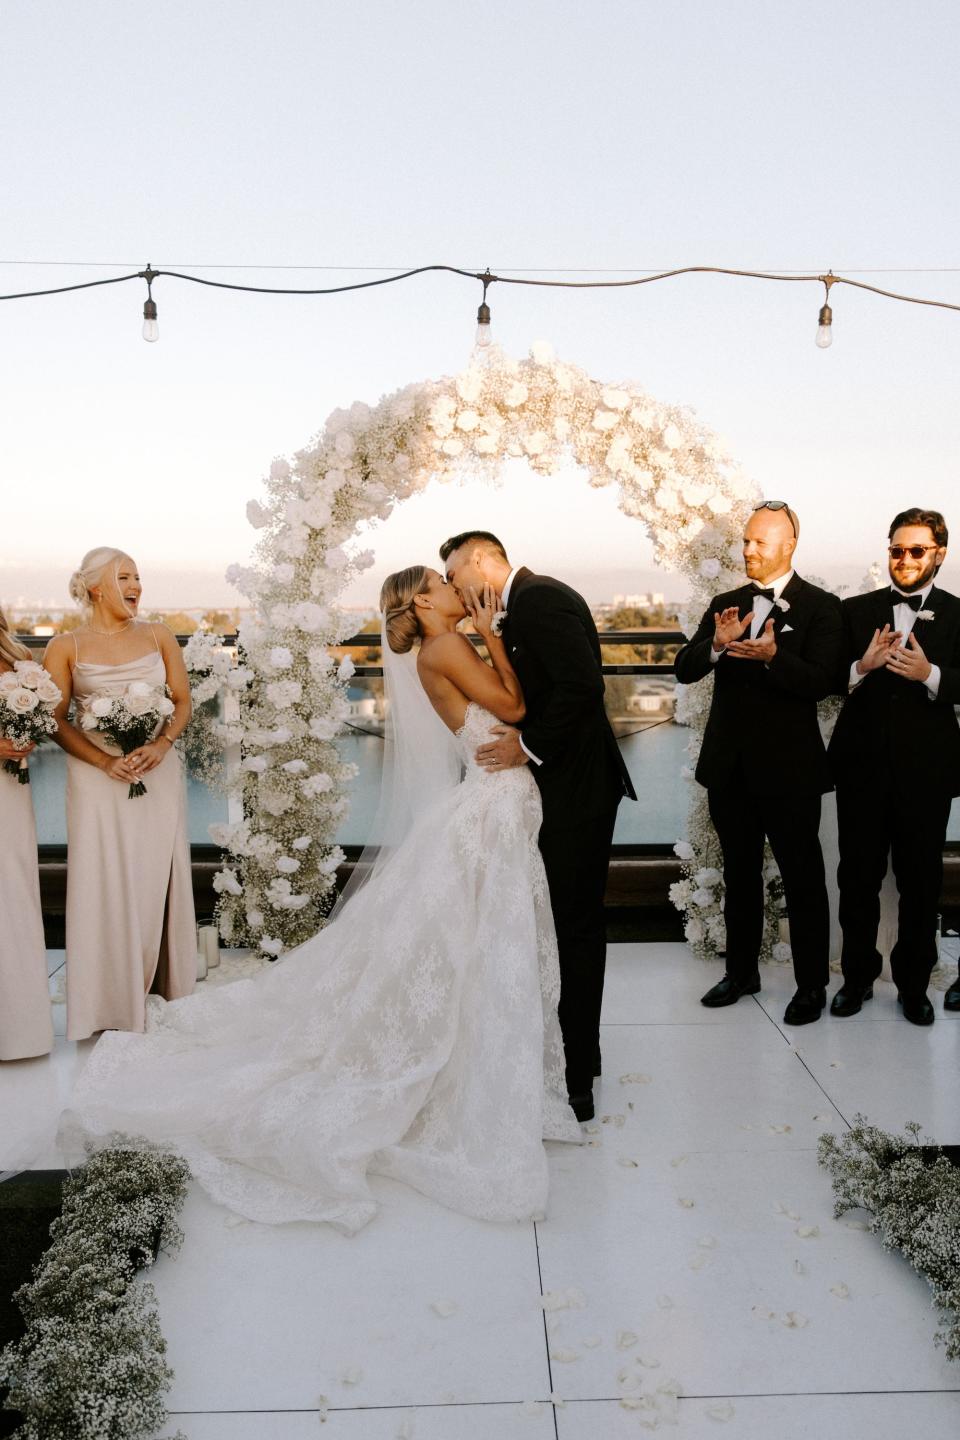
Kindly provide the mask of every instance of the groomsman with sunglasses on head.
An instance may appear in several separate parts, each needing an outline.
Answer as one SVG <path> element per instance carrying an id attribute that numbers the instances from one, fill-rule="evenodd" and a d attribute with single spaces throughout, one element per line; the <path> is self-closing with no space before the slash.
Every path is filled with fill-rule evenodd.
<path id="1" fill-rule="evenodd" d="M 899 895 L 898 937 L 891 955 L 891 970 L 905 1018 L 917 1025 L 933 1024 L 934 1009 L 925 991 L 937 957 L 937 922 L 943 871 L 942 855 L 952 798 L 960 793 L 960 732 L 953 706 L 960 704 L 960 600 L 935 585 L 936 575 L 947 554 L 948 531 L 941 513 L 913 507 L 896 515 L 889 529 L 889 587 L 842 601 L 844 654 L 837 688 L 846 698 L 828 749 L 837 789 L 843 984 L 830 1003 L 833 1016 L 848 1017 L 859 1012 L 882 968 L 876 945 L 880 913 L 879 894 L 890 854 Z M 946 993 L 945 1008 L 960 1011 L 960 980 Z"/>
<path id="2" fill-rule="evenodd" d="M 726 973 L 701 999 L 710 1008 L 724 1007 L 760 990 L 759 962 L 764 920 L 764 839 L 769 839 L 784 885 L 797 990 L 786 1009 L 785 1022 L 798 1025 L 818 1021 L 825 1006 L 829 966 L 829 912 L 819 831 L 821 796 L 833 786 L 817 715 L 817 703 L 833 692 L 841 648 L 840 602 L 837 597 L 801 579 L 793 570 L 793 555 L 799 536 L 799 519 L 786 502 L 775 500 L 756 506 L 744 531 L 743 549 L 747 584 L 714 598 L 692 640 L 676 655 L 676 674 L 681 683 L 693 684 L 713 674 L 714 690 L 695 778 L 707 788 L 709 809 L 722 849 L 725 891 Z"/>

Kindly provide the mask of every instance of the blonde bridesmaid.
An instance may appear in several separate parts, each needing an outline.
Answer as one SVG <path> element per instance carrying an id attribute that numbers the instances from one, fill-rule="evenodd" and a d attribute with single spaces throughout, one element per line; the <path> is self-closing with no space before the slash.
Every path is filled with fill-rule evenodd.
<path id="1" fill-rule="evenodd" d="M 188 678 L 177 641 L 165 625 L 140 622 L 137 617 L 142 587 L 135 563 L 125 552 L 107 546 L 90 551 L 70 580 L 70 593 L 85 614 L 81 628 L 50 641 L 44 663 L 63 693 L 57 741 L 67 753 L 67 812 L 68 868 L 66 929 L 67 1039 L 78 1040 L 107 1029 L 141 1032 L 145 1029 L 145 997 L 150 991 L 174 1000 L 193 991 L 196 975 L 196 938 L 183 770 L 173 743 L 189 722 L 191 707 Z M 168 691 L 175 709 L 150 740 L 126 757 L 100 732 L 81 729 L 79 722 L 97 696 L 122 694 L 134 680 Z M 136 780 L 144 780 L 147 794 L 130 800 L 127 789 Z"/>

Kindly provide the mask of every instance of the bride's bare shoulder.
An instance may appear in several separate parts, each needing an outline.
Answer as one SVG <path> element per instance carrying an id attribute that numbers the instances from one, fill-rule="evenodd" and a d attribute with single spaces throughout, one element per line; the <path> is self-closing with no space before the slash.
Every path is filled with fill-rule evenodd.
<path id="1" fill-rule="evenodd" d="M 451 632 L 435 636 L 421 644 L 418 660 L 418 668 L 444 672 L 453 666 L 463 663 L 464 657 L 474 649 L 469 640 L 458 632 Z"/>

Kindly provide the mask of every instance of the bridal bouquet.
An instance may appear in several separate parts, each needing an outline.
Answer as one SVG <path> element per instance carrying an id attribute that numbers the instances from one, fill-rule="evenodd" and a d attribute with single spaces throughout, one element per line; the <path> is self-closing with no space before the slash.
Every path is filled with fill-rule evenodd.
<path id="1" fill-rule="evenodd" d="M 0 733 L 19 749 L 39 742 L 56 732 L 57 724 L 53 711 L 62 698 L 60 689 L 41 665 L 31 660 L 17 660 L 12 670 L 0 674 Z M 18 760 L 11 758 L 4 760 L 3 769 L 16 777 L 20 784 L 27 784 L 30 780 L 27 756 Z"/>
<path id="2" fill-rule="evenodd" d="M 94 696 L 85 708 L 80 724 L 85 731 L 98 731 L 106 736 L 127 756 L 153 737 L 161 720 L 172 714 L 175 708 L 173 702 L 161 688 L 155 688 L 142 681 L 134 681 L 119 695 L 106 692 Z M 138 780 L 130 784 L 127 798 L 136 798 L 147 793 L 144 783 Z"/>

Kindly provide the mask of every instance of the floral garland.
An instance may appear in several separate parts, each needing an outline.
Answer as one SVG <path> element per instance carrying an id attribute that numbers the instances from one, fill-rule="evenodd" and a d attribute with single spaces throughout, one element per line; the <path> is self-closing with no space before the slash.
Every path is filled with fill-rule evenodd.
<path id="1" fill-rule="evenodd" d="M 228 941 L 251 944 L 272 957 L 305 940 L 323 924 L 343 856 L 333 837 L 350 803 L 345 789 L 356 768 L 342 762 L 333 743 L 347 712 L 345 686 L 354 669 L 349 659 L 336 666 L 328 653 L 350 633 L 350 622 L 337 605 L 346 583 L 374 562 L 371 552 L 351 553 L 345 548 L 362 521 L 386 520 L 395 505 L 432 482 L 472 472 L 490 474 L 510 457 L 524 458 L 533 471 L 548 477 L 570 456 L 594 487 L 618 486 L 620 509 L 644 524 L 660 564 L 683 573 L 691 583 L 690 612 L 694 622 L 713 593 L 741 582 L 739 537 L 758 493 L 730 460 L 721 444 L 688 410 L 655 401 L 634 383 L 603 384 L 538 343 L 523 362 L 491 350 L 460 375 L 407 386 L 371 407 L 362 403 L 332 413 L 318 439 L 290 462 L 275 460 L 266 481 L 266 500 L 247 504 L 248 519 L 262 534 L 252 566 L 232 566 L 227 576 L 253 602 L 256 617 L 242 626 L 241 719 L 221 729 L 221 737 L 242 746 L 238 791 L 245 819 L 210 831 L 227 856 L 215 879 L 221 933 Z M 686 863 L 700 890 L 715 892 L 713 842 L 695 801 Z M 680 695 L 678 719 L 693 726 L 692 759 L 709 705 L 708 683 Z M 698 902 L 687 928 L 695 946 L 716 947 L 721 932 L 714 915 Z"/>
<path id="2" fill-rule="evenodd" d="M 152 1265 L 158 1241 L 166 1253 L 174 1253 L 183 1239 L 176 1219 L 185 1197 L 189 1170 L 177 1156 L 116 1137 L 114 1146 L 95 1155 L 63 1185 L 63 1211 L 51 1228 L 52 1241 L 29 1281 L 14 1295 L 26 1322 L 26 1333 L 0 1353 L 0 1387 L 8 1386 L 7 1405 L 23 1413 L 22 1440 L 147 1440 L 167 1419 L 163 1397 L 172 1380 L 152 1285 L 132 1282 L 138 1268 Z"/>

